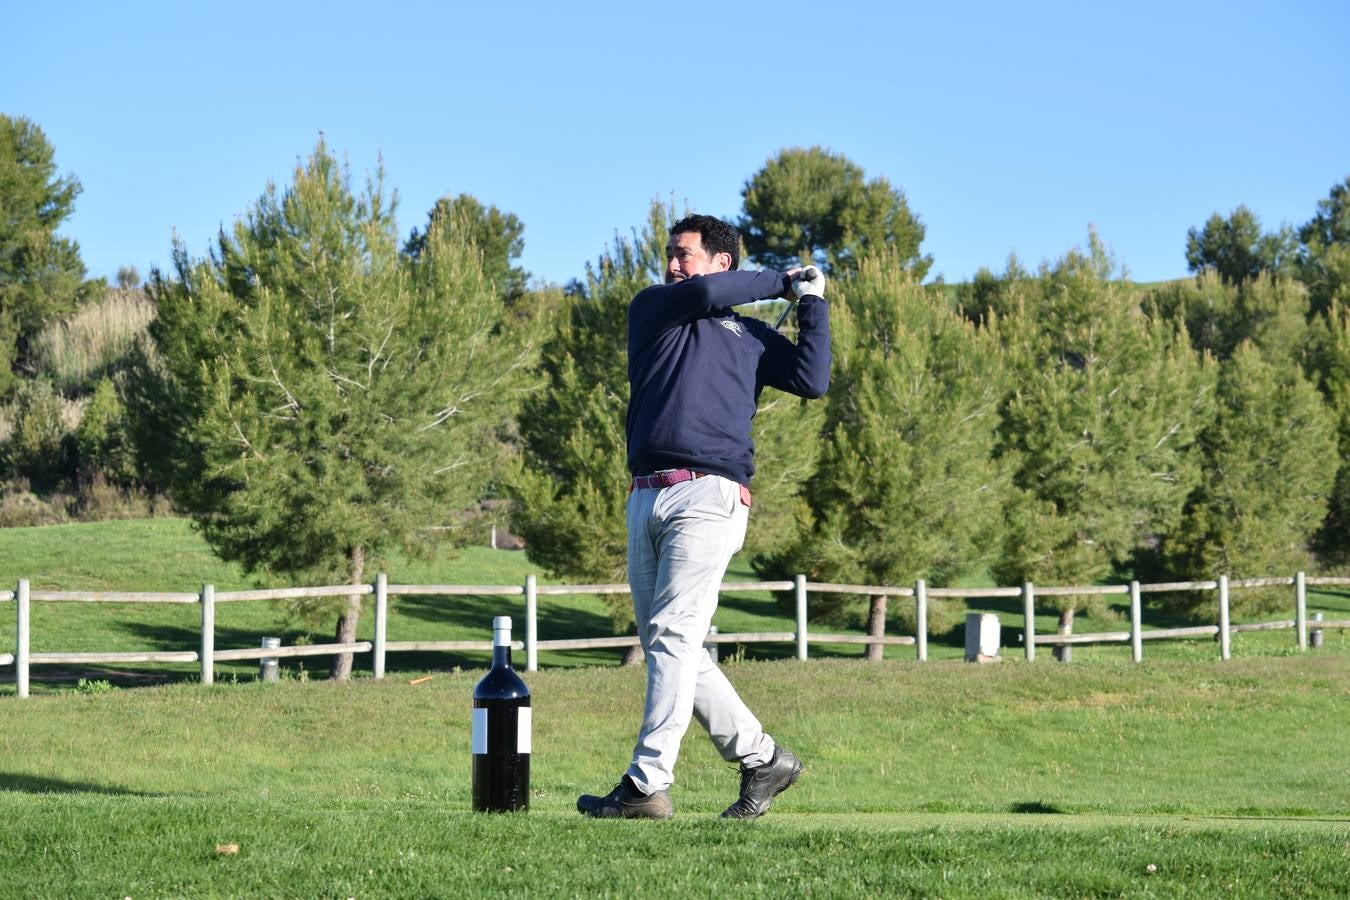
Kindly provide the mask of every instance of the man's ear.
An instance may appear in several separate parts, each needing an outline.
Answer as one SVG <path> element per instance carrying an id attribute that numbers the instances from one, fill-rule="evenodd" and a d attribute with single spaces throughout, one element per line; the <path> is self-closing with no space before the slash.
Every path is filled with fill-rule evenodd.
<path id="1" fill-rule="evenodd" d="M 726 252 L 719 252 L 713 255 L 712 261 L 716 271 L 729 271 L 732 267 L 732 258 L 730 253 Z"/>

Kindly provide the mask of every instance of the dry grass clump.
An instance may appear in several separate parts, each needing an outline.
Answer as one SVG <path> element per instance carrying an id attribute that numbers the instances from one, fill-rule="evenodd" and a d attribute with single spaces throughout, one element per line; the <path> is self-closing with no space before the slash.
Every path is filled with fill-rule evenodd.
<path id="1" fill-rule="evenodd" d="M 139 289 L 110 289 L 103 301 L 85 308 L 67 319 L 48 326 L 35 337 L 32 348 L 34 362 L 39 377 L 47 377 L 63 393 L 77 392 L 92 383 L 126 357 L 140 335 L 144 334 L 155 313 L 154 304 Z"/>

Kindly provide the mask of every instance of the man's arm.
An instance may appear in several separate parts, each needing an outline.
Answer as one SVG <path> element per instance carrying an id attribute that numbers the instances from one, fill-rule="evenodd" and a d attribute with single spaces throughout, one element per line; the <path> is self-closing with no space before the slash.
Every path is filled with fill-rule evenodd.
<path id="1" fill-rule="evenodd" d="M 696 276 L 671 284 L 653 285 L 640 291 L 629 306 L 629 334 L 651 336 L 666 328 L 705 316 L 716 310 L 722 310 L 745 303 L 782 296 L 790 290 L 790 277 L 772 270 L 750 271 L 737 270 Z"/>
<path id="2" fill-rule="evenodd" d="M 766 348 L 759 364 L 758 378 L 761 383 L 798 396 L 814 399 L 822 396 L 828 390 L 830 370 L 832 363 L 827 305 L 821 297 L 808 294 L 803 296 L 797 306 L 798 324 L 798 339 L 795 344 L 765 324 L 760 336 Z"/>

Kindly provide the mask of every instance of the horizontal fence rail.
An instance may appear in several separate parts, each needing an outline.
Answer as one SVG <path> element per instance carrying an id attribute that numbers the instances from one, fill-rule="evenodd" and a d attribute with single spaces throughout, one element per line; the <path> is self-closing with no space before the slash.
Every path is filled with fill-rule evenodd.
<path id="1" fill-rule="evenodd" d="M 92 592 L 80 591 L 68 592 L 46 591 L 30 591 L 30 599 L 34 601 L 49 602 L 123 603 L 162 603 L 195 604 L 199 601 L 199 595 L 191 593 L 122 592 Z"/>
<path id="2" fill-rule="evenodd" d="M 143 662 L 171 663 L 176 662 L 197 662 L 200 656 L 194 651 L 132 651 L 128 652 L 71 652 L 31 653 L 28 658 L 30 664 L 75 665 L 80 664 L 109 664 Z"/>
<path id="3" fill-rule="evenodd" d="M 388 600 L 392 596 L 523 596 L 525 600 L 525 639 L 511 645 L 526 652 L 527 669 L 536 670 L 539 650 L 560 651 L 635 647 L 641 643 L 636 635 L 540 640 L 537 633 L 538 597 L 628 594 L 629 584 L 539 585 L 532 574 L 522 585 L 389 584 L 382 572 L 373 583 L 216 592 L 208 583 L 198 592 L 34 591 L 21 579 L 15 591 L 0 591 L 0 602 L 16 603 L 15 653 L 0 653 L 0 666 L 14 666 L 17 696 L 28 697 L 30 666 L 147 663 L 199 663 L 202 683 L 213 683 L 216 662 L 255 660 L 274 666 L 279 659 L 371 652 L 375 678 L 383 678 L 388 652 L 487 652 L 492 648 L 489 640 L 387 641 Z M 912 586 L 811 583 L 800 575 L 791 581 L 724 582 L 719 593 L 794 591 L 796 627 L 794 631 L 721 633 L 712 628 L 705 642 L 712 652 L 721 644 L 795 643 L 797 659 L 807 659 L 809 644 L 915 646 L 918 660 L 927 659 L 927 598 L 1021 598 L 1023 602 L 1023 651 L 1027 660 L 1034 660 L 1036 646 L 1066 647 L 1079 644 L 1131 643 L 1134 661 L 1141 660 L 1143 641 L 1175 638 L 1218 637 L 1221 660 L 1230 658 L 1229 637 L 1235 633 L 1294 629 L 1298 650 L 1307 650 L 1309 630 L 1319 639 L 1322 630 L 1350 628 L 1350 619 L 1309 621 L 1306 609 L 1306 586 L 1350 586 L 1350 577 L 1308 577 L 1301 572 L 1289 577 L 1201 580 L 1146 584 L 996 587 L 928 587 L 921 579 Z M 194 604 L 201 606 L 201 636 L 198 650 L 99 652 L 30 652 L 31 603 Z M 215 649 L 215 604 L 317 598 L 373 595 L 375 602 L 374 641 Z M 911 598 L 915 601 L 916 635 L 819 633 L 808 631 L 807 606 L 809 593 Z M 1036 596 L 1130 596 L 1130 629 L 1110 632 L 1036 634 L 1034 620 Z M 1140 598 L 1142 594 L 1186 591 L 1217 592 L 1218 623 L 1192 626 L 1144 629 Z M 1294 587 L 1294 619 L 1234 624 L 1229 622 L 1229 592 L 1233 589 Z"/>
<path id="4" fill-rule="evenodd" d="M 484 586 L 462 585 L 388 585 L 387 594 L 391 596 L 396 595 L 479 596 L 504 595 L 522 595 L 525 589 L 519 585 L 502 585 Z"/>
<path id="5" fill-rule="evenodd" d="M 1151 584 L 1142 584 L 1138 587 L 1142 593 L 1153 593 L 1215 590 L 1218 586 L 1218 581 L 1190 581 L 1186 582 L 1178 582 Z"/>
<path id="6" fill-rule="evenodd" d="M 214 596 L 215 602 L 230 602 L 316 598 L 359 595 L 367 595 L 374 592 L 374 587 L 368 584 L 335 586 L 304 587 L 264 590 L 256 590 L 225 592 L 217 592 Z M 193 602 L 198 599 L 194 595 Z"/>
<path id="7" fill-rule="evenodd" d="M 242 660 L 305 657 L 346 653 L 360 653 L 369 652 L 372 648 L 372 642 L 361 641 L 357 642 L 307 645 L 272 648 L 246 648 L 213 652 L 214 661 L 237 661 Z"/>

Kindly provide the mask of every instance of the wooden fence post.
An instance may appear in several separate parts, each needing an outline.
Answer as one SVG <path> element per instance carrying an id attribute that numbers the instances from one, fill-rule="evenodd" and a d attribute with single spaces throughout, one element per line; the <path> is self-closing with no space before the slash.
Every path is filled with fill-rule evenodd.
<path id="1" fill-rule="evenodd" d="M 804 574 L 796 574 L 795 579 L 797 646 L 797 659 L 806 660 L 808 656 L 807 607 L 806 579 Z"/>
<path id="2" fill-rule="evenodd" d="M 917 579 L 915 586 L 916 618 L 916 646 L 917 660 L 922 661 L 927 661 L 927 601 L 926 586 L 923 579 Z"/>
<path id="3" fill-rule="evenodd" d="M 1219 575 L 1218 584 L 1219 616 L 1219 631 L 1221 660 L 1230 660 L 1231 652 L 1231 643 L 1229 605 L 1229 588 L 1228 575 Z"/>
<path id="4" fill-rule="evenodd" d="M 201 615 L 201 630 L 200 661 L 201 683 L 205 685 L 214 684 L 214 635 L 215 613 L 214 585 L 204 584 L 200 593 Z"/>
<path id="5" fill-rule="evenodd" d="M 1319 624 L 1323 621 L 1323 615 L 1320 611 L 1313 614 L 1313 627 L 1311 633 L 1311 648 L 1318 649 L 1323 646 L 1323 631 Z"/>
<path id="6" fill-rule="evenodd" d="M 379 572 L 375 584 L 375 614 L 373 653 L 373 678 L 382 680 L 385 675 L 388 601 L 386 572 Z"/>
<path id="7" fill-rule="evenodd" d="M 1142 610 L 1140 585 L 1138 581 L 1130 581 L 1129 588 L 1131 619 L 1131 636 L 1132 660 L 1137 663 L 1142 661 Z"/>
<path id="8" fill-rule="evenodd" d="M 535 574 L 528 574 L 524 586 L 526 601 L 526 651 L 527 671 L 536 671 L 538 664 L 537 633 L 537 586 Z"/>
<path id="9" fill-rule="evenodd" d="M 719 662 L 719 645 L 714 641 L 706 641 L 704 647 L 713 663 Z M 708 633 L 709 638 L 714 638 L 718 633 L 718 626 L 714 625 L 710 625 Z"/>
<path id="10" fill-rule="evenodd" d="M 16 692 L 19 699 L 29 698 L 30 650 L 30 606 L 29 583 L 28 579 L 19 579 L 16 595 L 16 641 L 15 664 Z"/>
<path id="11" fill-rule="evenodd" d="M 1295 574 L 1296 632 L 1297 649 L 1301 651 L 1307 651 L 1307 620 L 1306 597 L 1306 585 L 1305 574 L 1302 570 Z"/>
<path id="12" fill-rule="evenodd" d="M 1027 661 L 1034 661 L 1035 657 L 1034 593 L 1034 588 L 1032 583 L 1028 581 L 1023 586 L 1024 616 L 1024 656 Z"/>

